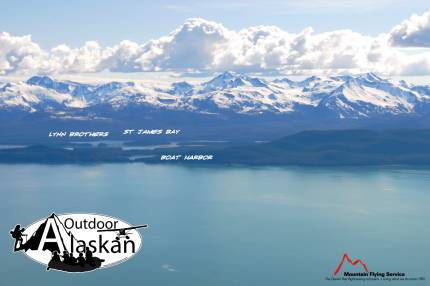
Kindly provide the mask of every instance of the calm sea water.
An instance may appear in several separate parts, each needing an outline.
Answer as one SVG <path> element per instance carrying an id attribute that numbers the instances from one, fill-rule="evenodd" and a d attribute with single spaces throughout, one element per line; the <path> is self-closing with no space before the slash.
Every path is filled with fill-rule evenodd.
<path id="1" fill-rule="evenodd" d="M 430 259 L 430 169 L 362 168 L 192 168 L 177 166 L 132 164 L 86 166 L 75 165 L 50 166 L 42 165 L 0 165 L 0 199 L 1 228 L 0 269 L 2 285 L 218 285 L 362 285 L 357 282 L 325 281 L 325 277 L 330 277 L 345 251 L 353 258 L 361 258 L 372 271 L 401 271 L 412 277 L 426 276 L 425 282 L 368 282 L 364 285 L 430 285 Z M 133 224 L 150 224 L 150 229 L 143 230 L 144 246 L 140 253 L 130 260 L 118 266 L 84 274 L 70 274 L 53 271 L 46 272 L 43 266 L 18 253 L 12 253 L 13 243 L 8 231 L 17 223 L 27 225 L 54 212 L 58 213 L 77 212 L 94 212 L 121 218 Z M 344 269 L 355 271 L 351 266 Z"/>

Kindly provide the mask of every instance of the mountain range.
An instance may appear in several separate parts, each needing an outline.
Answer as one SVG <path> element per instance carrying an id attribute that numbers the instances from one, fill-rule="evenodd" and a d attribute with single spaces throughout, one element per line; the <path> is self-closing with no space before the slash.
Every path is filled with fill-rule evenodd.
<path id="1" fill-rule="evenodd" d="M 161 82 L 121 82 L 117 81 L 93 84 L 64 80 L 56 80 L 47 76 L 34 76 L 25 81 L 0 82 L 0 131 L 11 135 L 16 134 L 17 128 L 25 128 L 26 124 L 33 123 L 46 129 L 69 126 L 76 128 L 89 126 L 128 127 L 136 125 L 157 126 L 176 125 L 185 129 L 206 130 L 203 134 L 209 134 L 207 128 L 211 128 L 218 136 L 222 133 L 236 133 L 240 129 L 252 127 L 257 133 L 264 134 L 311 129 L 371 127 L 381 126 L 385 128 L 391 125 L 405 127 L 429 127 L 430 109 L 430 86 L 410 84 L 404 81 L 396 81 L 380 77 L 372 73 L 323 77 L 312 76 L 300 81 L 281 78 L 271 80 L 228 71 L 216 76 L 210 80 L 192 84 L 184 81 L 171 83 Z M 91 123 L 83 126 L 82 122 Z"/>

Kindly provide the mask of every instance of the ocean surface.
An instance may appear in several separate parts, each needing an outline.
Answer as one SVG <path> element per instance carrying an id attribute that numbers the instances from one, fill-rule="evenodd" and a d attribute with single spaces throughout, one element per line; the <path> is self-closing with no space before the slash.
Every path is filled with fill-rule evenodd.
<path id="1" fill-rule="evenodd" d="M 186 286 L 219 285 L 286 285 L 299 286 L 336 285 L 430 285 L 430 168 L 363 167 L 355 168 L 303 168 L 299 167 L 277 168 L 220 168 L 133 164 L 73 165 L 19 165 L 0 165 L 0 199 L 1 230 L 0 267 L 1 285 L 182 285 Z M 82 274 L 71 274 L 45 270 L 44 266 L 33 261 L 21 253 L 13 253 L 13 241 L 8 232 L 18 223 L 25 226 L 52 213 L 84 212 L 105 214 L 122 219 L 132 224 L 149 224 L 150 228 L 141 230 L 144 247 L 133 258 L 117 266 Z M 356 281 L 327 281 L 332 276 L 344 253 L 348 253 L 351 259 L 361 259 L 372 272 L 405 272 L 408 277 L 425 277 L 425 281 L 368 281 L 363 283 Z M 356 267 L 345 265 L 344 271 L 362 271 Z"/>

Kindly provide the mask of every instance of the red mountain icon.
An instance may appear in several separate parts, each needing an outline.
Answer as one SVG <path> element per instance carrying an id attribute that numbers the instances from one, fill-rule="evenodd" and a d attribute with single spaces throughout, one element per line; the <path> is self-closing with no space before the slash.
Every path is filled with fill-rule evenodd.
<path id="1" fill-rule="evenodd" d="M 341 261 L 333 274 L 333 276 L 337 276 L 338 273 L 341 269 L 345 260 L 350 264 L 354 266 L 358 265 L 359 263 L 367 274 L 368 270 L 366 265 L 361 259 L 357 259 L 353 261 L 350 258 L 346 252 L 343 256 Z"/>

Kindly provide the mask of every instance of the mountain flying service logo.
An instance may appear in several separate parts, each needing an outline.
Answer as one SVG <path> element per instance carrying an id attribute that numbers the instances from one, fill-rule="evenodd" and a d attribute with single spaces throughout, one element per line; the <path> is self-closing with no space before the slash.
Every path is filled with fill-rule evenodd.
<path id="1" fill-rule="evenodd" d="M 137 229 L 149 227 L 145 224 L 133 226 L 124 221 L 109 216 L 94 214 L 67 214 L 57 215 L 53 213 L 48 217 L 35 222 L 26 228 L 17 225 L 9 232 L 15 241 L 14 248 L 15 253 L 21 251 L 34 260 L 47 266 L 47 270 L 53 269 L 68 272 L 85 272 L 115 265 L 124 262 L 138 252 L 142 244 L 142 238 Z"/>
<path id="2" fill-rule="evenodd" d="M 379 269 L 380 265 L 373 265 L 371 270 L 368 266 L 361 258 L 351 259 L 348 253 L 344 253 L 342 257 L 335 270 L 329 278 L 329 276 L 325 277 L 326 281 L 383 281 L 425 281 L 427 277 L 421 276 L 408 276 L 406 272 L 400 271 L 381 271 L 378 269 L 380 271 L 373 270 L 378 267 Z"/>
<path id="3" fill-rule="evenodd" d="M 363 270 L 367 273 L 369 272 L 367 266 L 361 259 L 357 259 L 353 261 L 352 260 L 348 255 L 349 254 L 345 253 L 342 258 L 333 275 L 335 278 L 341 269 L 345 261 L 347 261 L 350 265 L 355 266 L 361 266 Z"/>

